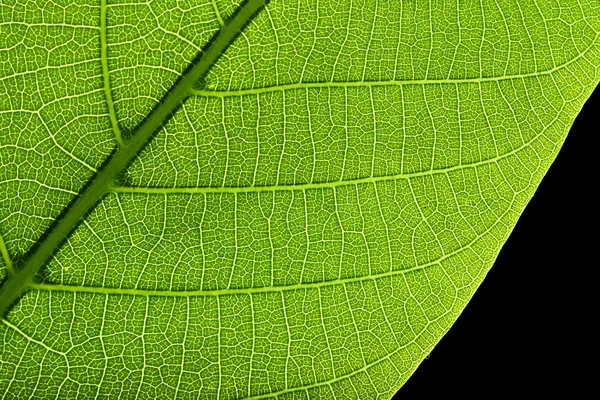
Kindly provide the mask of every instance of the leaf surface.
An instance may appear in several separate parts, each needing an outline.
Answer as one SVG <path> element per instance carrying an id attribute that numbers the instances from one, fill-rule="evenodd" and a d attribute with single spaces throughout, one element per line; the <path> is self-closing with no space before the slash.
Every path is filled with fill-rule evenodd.
<path id="1" fill-rule="evenodd" d="M 5 398 L 236 398 L 295 397 L 390 398 L 451 326 L 477 288 L 560 147 L 576 114 L 600 78 L 600 9 L 596 0 L 528 3 L 468 2 L 319 2 L 249 1 L 242 5 L 217 1 L 89 2 L 0 2 L 0 248 L 2 254 L 0 300 L 0 391 Z"/>

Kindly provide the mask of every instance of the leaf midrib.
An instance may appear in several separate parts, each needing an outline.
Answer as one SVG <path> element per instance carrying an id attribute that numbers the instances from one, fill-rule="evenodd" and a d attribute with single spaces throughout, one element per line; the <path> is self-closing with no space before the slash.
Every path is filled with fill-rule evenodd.
<path id="1" fill-rule="evenodd" d="M 28 257 L 19 266 L 15 266 L 15 273 L 8 278 L 0 289 L 0 317 L 5 315 L 11 306 L 30 288 L 37 273 L 56 251 L 68 236 L 110 190 L 119 175 L 152 139 L 154 135 L 169 119 L 180 106 L 192 93 L 192 88 L 209 70 L 225 51 L 241 31 L 269 0 L 247 0 L 208 43 L 202 52 L 188 67 L 167 93 L 136 129 L 130 139 L 121 146 L 117 146 L 103 164 L 84 186 L 77 196 L 65 208 L 30 252 Z"/>

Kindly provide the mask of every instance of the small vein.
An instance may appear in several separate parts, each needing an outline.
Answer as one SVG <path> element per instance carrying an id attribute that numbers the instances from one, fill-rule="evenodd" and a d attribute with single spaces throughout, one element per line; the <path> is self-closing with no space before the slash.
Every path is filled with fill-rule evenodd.
<path id="1" fill-rule="evenodd" d="M 66 360 L 66 353 L 61 352 L 50 347 L 44 343 L 31 337 L 21 330 L 16 326 L 4 319 L 0 319 L 0 321 L 10 328 L 18 333 L 30 342 L 37 344 L 41 346 L 50 352 L 60 355 Z"/>
<path id="2" fill-rule="evenodd" d="M 215 34 L 204 52 L 194 61 L 180 78 L 163 97 L 159 105 L 152 110 L 120 151 L 113 151 L 98 171 L 86 164 L 85 165 L 97 174 L 92 176 L 77 198 L 64 211 L 61 218 L 57 219 L 55 224 L 50 226 L 43 237 L 24 262 L 20 269 L 0 286 L 0 315 L 4 315 L 21 296 L 30 288 L 29 283 L 40 269 L 63 243 L 68 235 L 77 227 L 82 218 L 94 209 L 116 178 L 154 137 L 154 133 L 165 123 L 189 96 L 189 90 L 200 78 L 204 76 L 232 42 L 237 38 L 241 31 L 265 5 L 268 0 L 247 0 L 238 10 L 225 27 Z M 60 148 L 54 136 L 40 116 L 42 123 L 56 144 Z"/>
<path id="3" fill-rule="evenodd" d="M 283 292 L 299 290 L 314 289 L 338 285 L 344 285 L 367 281 L 374 281 L 388 277 L 399 276 L 437 266 L 443 268 L 442 262 L 472 247 L 475 243 L 493 230 L 512 209 L 508 208 L 489 228 L 477 235 L 466 244 L 430 262 L 403 269 L 375 274 L 308 283 L 299 283 L 291 285 L 269 286 L 250 288 L 233 288 L 209 290 L 184 290 L 178 291 L 166 290 L 113 288 L 41 283 L 29 283 L 27 287 L 34 290 L 57 292 L 90 293 L 95 294 L 144 296 L 167 297 L 199 297 L 232 295 Z"/>
<path id="4" fill-rule="evenodd" d="M 190 194 L 213 193 L 239 193 L 258 192 L 281 191 L 301 191 L 313 189 L 322 189 L 381 182 L 390 181 L 442 174 L 446 174 L 451 172 L 468 168 L 475 168 L 484 165 L 494 163 L 518 153 L 529 146 L 543 135 L 552 122 L 545 129 L 541 131 L 530 140 L 517 148 L 498 156 L 476 162 L 459 165 L 450 167 L 410 173 L 401 173 L 393 175 L 372 176 L 363 178 L 345 180 L 285 185 L 234 187 L 137 187 L 114 186 L 110 188 L 110 192 L 119 193 L 142 194 Z"/>
<path id="5" fill-rule="evenodd" d="M 78 157 L 60 144 L 48 126 L 46 122 L 39 111 L 35 112 L 32 113 L 37 115 L 42 125 L 48 133 L 49 137 L 57 148 L 72 159 L 82 165 L 86 168 L 93 172 L 98 172 L 94 167 Z"/>
<path id="6" fill-rule="evenodd" d="M 216 0 L 213 0 L 211 1 L 215 14 L 220 26 L 223 27 L 225 26 L 224 20 L 223 19 L 218 8 L 217 3 L 216 5 Z"/>
<path id="7" fill-rule="evenodd" d="M 7 247 L 1 234 L 0 235 L 0 252 L 2 256 L 4 262 L 10 275 L 14 275 L 14 270 L 12 261 L 9 255 L 9 253 Z"/>
<path id="8" fill-rule="evenodd" d="M 293 83 L 261 87 L 259 88 L 220 91 L 210 90 L 196 89 L 190 90 L 191 94 L 206 97 L 231 97 L 251 95 L 301 89 L 332 88 L 363 87 L 378 87 L 395 86 L 418 85 L 455 84 L 461 84 L 491 82 L 539 77 L 552 74 L 562 69 L 584 57 L 587 52 L 594 46 L 600 34 L 598 33 L 590 46 L 582 52 L 564 63 L 544 71 L 536 71 L 523 74 L 470 78 L 441 79 L 399 80 L 365 81 L 342 81 L 320 82 L 309 82 Z"/>
<path id="9" fill-rule="evenodd" d="M 52 191 L 56 191 L 66 193 L 70 195 L 76 195 L 79 193 L 68 189 L 58 187 L 54 187 L 34 179 L 14 178 L 16 179 L 9 179 L 1 181 L 0 180 L 0 184 L 5 184 L 13 182 L 20 183 L 20 184 L 25 183 L 31 183 Z"/>
<path id="10" fill-rule="evenodd" d="M 116 141 L 120 148 L 124 147 L 124 143 L 117 119 L 111 90 L 108 65 L 107 25 L 107 0 L 101 0 L 101 25 L 100 29 L 101 51 L 101 58 L 104 92 L 110 118 L 112 129 L 114 133 Z"/>

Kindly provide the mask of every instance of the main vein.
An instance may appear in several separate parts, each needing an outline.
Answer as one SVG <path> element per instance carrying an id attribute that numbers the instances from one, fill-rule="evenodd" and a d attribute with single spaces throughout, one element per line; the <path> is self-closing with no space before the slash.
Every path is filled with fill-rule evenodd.
<path id="1" fill-rule="evenodd" d="M 119 175 L 153 137 L 155 133 L 173 114 L 190 94 L 195 83 L 208 72 L 211 66 L 215 63 L 244 27 L 269 0 L 247 0 L 234 15 L 213 38 L 198 57 L 191 64 L 163 98 L 138 127 L 128 141 L 115 149 L 102 166 L 90 179 L 82 190 L 64 210 L 46 232 L 43 237 L 20 266 L 15 266 L 15 270 L 0 289 L 0 316 L 4 315 L 13 304 L 30 288 L 37 273 L 56 251 L 78 224 L 96 205 L 109 190 Z"/>

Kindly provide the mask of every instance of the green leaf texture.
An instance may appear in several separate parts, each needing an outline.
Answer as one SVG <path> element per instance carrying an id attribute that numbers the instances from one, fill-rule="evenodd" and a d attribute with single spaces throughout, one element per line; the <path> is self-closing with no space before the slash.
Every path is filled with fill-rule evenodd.
<path id="1" fill-rule="evenodd" d="M 399 1 L 318 1 L 250 0 L 242 5 L 223 0 L 56 0 L 52 1 L 0 0 L 0 399 L 31 399 L 391 398 L 450 327 L 483 279 L 563 142 L 576 115 L 600 78 L 600 4 L 598 0 L 534 1 L 461 0 Z"/>

